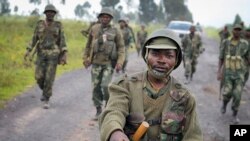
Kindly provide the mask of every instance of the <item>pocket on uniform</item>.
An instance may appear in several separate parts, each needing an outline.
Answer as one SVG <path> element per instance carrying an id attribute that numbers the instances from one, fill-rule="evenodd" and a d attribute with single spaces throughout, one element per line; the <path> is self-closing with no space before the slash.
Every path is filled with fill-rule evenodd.
<path id="1" fill-rule="evenodd" d="M 178 134 L 182 133 L 183 129 L 184 129 L 185 121 L 186 118 L 185 118 L 184 114 L 180 114 L 173 112 L 166 112 L 168 113 L 163 113 L 162 116 L 162 121 L 161 128 L 163 132 L 163 133 L 170 134 Z"/>

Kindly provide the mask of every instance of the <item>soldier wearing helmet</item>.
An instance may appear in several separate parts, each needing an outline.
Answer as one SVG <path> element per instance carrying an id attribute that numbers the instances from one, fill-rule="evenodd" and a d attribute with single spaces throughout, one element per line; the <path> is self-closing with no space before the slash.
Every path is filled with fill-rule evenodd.
<path id="1" fill-rule="evenodd" d="M 149 127 L 144 135 L 140 140 L 150 141 L 151 140 L 179 140 L 202 141 L 202 134 L 196 113 L 196 103 L 194 98 L 190 91 L 186 88 L 171 75 L 171 72 L 179 66 L 182 60 L 182 55 L 179 38 L 176 34 L 169 30 L 165 29 L 154 31 L 147 39 L 142 49 L 142 56 L 148 68 L 145 72 L 140 72 L 128 76 L 126 75 L 116 80 L 109 86 L 110 98 L 105 109 L 99 119 L 99 125 L 102 141 L 113 140 L 121 140 L 128 141 L 132 139 L 135 132 L 143 121 L 146 121 L 149 125 Z"/>
<path id="2" fill-rule="evenodd" d="M 125 18 L 122 18 L 118 20 L 119 26 L 120 24 L 120 29 L 122 33 L 125 47 L 125 58 L 122 68 L 122 72 L 125 73 L 127 64 L 128 62 L 128 49 L 130 45 L 133 41 L 132 40 L 133 36 L 132 38 L 132 33 L 130 29 L 126 26 L 127 22 L 126 22 Z"/>
<path id="3" fill-rule="evenodd" d="M 245 80 L 244 76 L 246 75 L 248 67 L 250 63 L 250 56 L 249 45 L 247 41 L 241 37 L 242 30 L 242 26 L 239 24 L 235 24 L 233 28 L 232 35 L 232 37 L 223 41 L 220 48 L 219 61 L 218 67 L 217 78 L 219 80 L 223 80 L 222 96 L 223 96 L 221 111 L 222 114 L 225 114 L 228 102 L 233 98 L 231 107 L 233 114 L 233 122 L 234 124 L 238 124 L 240 120 L 239 121 L 238 114 L 239 108 L 240 106 L 241 96 L 243 89 Z"/>
<path id="4" fill-rule="evenodd" d="M 141 51 L 142 47 L 144 44 L 147 38 L 148 34 L 146 30 L 145 31 L 146 25 L 145 24 L 141 24 L 140 29 L 137 33 L 137 38 L 136 47 L 138 55 L 139 58 Z"/>
<path id="5" fill-rule="evenodd" d="M 184 52 L 184 60 L 185 74 L 184 74 L 186 78 L 185 84 L 187 84 L 191 82 L 194 74 L 196 72 L 196 68 L 198 61 L 198 57 L 201 52 L 202 54 L 202 43 L 201 38 L 199 34 L 195 32 L 196 30 L 196 26 L 194 25 L 192 25 L 189 30 L 190 30 L 190 33 L 184 36 L 182 40 L 182 45 Z"/>
<path id="6" fill-rule="evenodd" d="M 86 44 L 84 52 L 83 61 L 84 66 L 87 68 L 92 64 L 91 73 L 93 88 L 93 93 L 92 98 L 94 105 L 96 108 L 96 114 L 94 118 L 96 121 L 102 110 L 103 101 L 107 102 L 109 98 L 108 85 L 112 79 L 112 75 L 114 70 L 121 71 L 124 60 L 124 43 L 121 32 L 117 28 L 113 27 L 110 23 L 113 18 L 113 13 L 111 9 L 104 7 L 98 16 L 99 21 L 100 19 L 100 24 L 95 24 L 90 30 L 87 43 Z"/>
<path id="7" fill-rule="evenodd" d="M 25 60 L 29 56 L 31 51 L 34 50 L 32 57 L 35 53 L 37 54 L 36 63 L 35 78 L 38 84 L 38 85 L 42 90 L 43 91 L 42 96 L 40 100 L 44 103 L 43 107 L 46 109 L 50 108 L 49 107 L 49 100 L 52 95 L 52 86 L 55 78 L 56 72 L 57 64 L 60 64 L 65 65 L 67 62 L 67 48 L 64 35 L 63 27 L 61 23 L 62 22 L 56 21 L 54 20 L 55 14 L 56 16 L 57 11 L 54 5 L 50 4 L 49 4 L 45 7 L 44 14 L 46 15 L 46 19 L 38 21 L 38 22 L 34 31 L 34 32 L 30 46 L 27 47 L 27 50 L 25 56 Z"/>

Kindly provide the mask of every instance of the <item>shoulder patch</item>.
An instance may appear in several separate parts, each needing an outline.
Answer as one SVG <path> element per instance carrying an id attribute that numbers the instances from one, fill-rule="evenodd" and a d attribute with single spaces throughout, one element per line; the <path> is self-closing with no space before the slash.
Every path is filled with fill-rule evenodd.
<path id="1" fill-rule="evenodd" d="M 188 90 L 182 89 L 178 89 L 180 90 L 172 90 L 170 93 L 170 95 L 173 100 L 178 102 L 179 101 L 186 95 L 187 91 Z"/>

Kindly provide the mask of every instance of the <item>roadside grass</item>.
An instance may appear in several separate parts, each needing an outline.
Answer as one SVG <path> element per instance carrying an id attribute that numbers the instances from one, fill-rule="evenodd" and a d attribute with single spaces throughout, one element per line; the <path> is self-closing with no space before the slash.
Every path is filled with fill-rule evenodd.
<path id="1" fill-rule="evenodd" d="M 220 39 L 218 32 L 219 32 L 219 29 L 218 29 L 214 27 L 205 27 L 205 32 L 208 37 L 216 40 L 219 41 Z"/>

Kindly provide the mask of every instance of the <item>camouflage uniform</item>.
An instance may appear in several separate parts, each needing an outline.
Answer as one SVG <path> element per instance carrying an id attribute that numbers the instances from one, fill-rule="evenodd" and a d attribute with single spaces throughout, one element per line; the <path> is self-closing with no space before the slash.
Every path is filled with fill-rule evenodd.
<path id="1" fill-rule="evenodd" d="M 221 48 L 219 59 L 223 60 L 224 70 L 223 69 L 224 75 L 224 79 L 223 100 L 224 105 L 225 107 L 232 97 L 233 99 L 232 105 L 231 107 L 233 111 L 235 116 L 236 116 L 239 109 L 241 97 L 242 92 L 244 84 L 244 78 L 249 61 L 250 60 L 248 48 L 248 43 L 245 39 L 241 39 L 237 42 L 234 42 L 233 39 L 228 39 L 223 41 Z"/>
<path id="2" fill-rule="evenodd" d="M 131 31 L 128 27 L 124 26 L 125 27 L 120 27 L 121 33 L 122 31 L 122 36 L 124 41 L 125 49 L 125 58 L 122 69 L 123 73 L 125 73 L 126 68 L 128 61 L 128 49 L 132 41 L 132 37 L 133 39 Z M 117 22 L 121 23 L 119 22 L 124 22 L 126 25 L 126 21 L 122 19 L 121 19 Z"/>
<path id="3" fill-rule="evenodd" d="M 248 45 L 248 50 L 250 53 L 250 27 L 246 29 L 245 34 L 245 38 L 248 42 L 249 46 Z M 249 77 L 250 64 L 248 64 L 248 68 L 247 66 L 245 77 L 244 84 L 245 85 Z"/>
<path id="4" fill-rule="evenodd" d="M 172 76 L 167 75 L 168 80 L 160 90 L 153 88 L 148 78 L 150 68 L 149 66 L 147 71 L 141 72 L 128 76 L 126 75 L 113 82 L 109 87 L 110 99 L 105 109 L 99 119 L 99 124 L 101 139 L 101 141 L 107 141 L 115 131 L 123 131 L 130 140 L 142 121 L 147 121 L 150 126 L 141 140 L 146 141 L 179 141 L 183 140 L 198 141 L 202 141 L 202 135 L 195 109 L 196 105 L 194 98 L 190 92 Z M 142 49 L 142 56 L 147 63 L 147 57 L 148 51 L 145 47 L 154 43 L 151 43 L 158 37 L 167 38 L 167 41 L 172 42 L 177 49 L 176 53 L 177 61 L 173 69 L 177 68 L 180 64 L 182 59 L 182 53 L 178 41 L 179 37 L 169 30 L 163 29 L 154 32 L 147 40 Z M 160 49 L 170 49 L 169 44 L 165 43 L 163 44 L 159 43 Z"/>
<path id="5" fill-rule="evenodd" d="M 36 66 L 35 71 L 35 78 L 39 87 L 43 90 L 43 97 L 41 98 L 42 102 L 43 100 L 48 101 L 52 94 L 52 88 L 56 73 L 57 65 L 60 58 L 59 54 L 60 55 L 66 52 L 67 50 L 64 34 L 63 28 L 61 22 L 57 21 L 52 21 L 54 22 L 48 24 L 46 20 L 40 20 L 37 24 L 34 32 L 31 44 L 32 45 L 27 48 L 28 52 L 31 52 L 34 47 L 35 49 L 37 54 L 36 63 L 35 61 Z M 52 5 L 47 5 L 48 8 Z M 46 13 L 46 9 L 45 7 L 45 11 Z"/>
<path id="6" fill-rule="evenodd" d="M 83 60 L 91 60 L 92 68 L 91 72 L 93 91 L 92 89 L 93 94 L 92 99 L 97 109 L 101 107 L 102 105 L 103 100 L 108 101 L 109 97 L 108 89 L 108 85 L 110 82 L 112 78 L 113 70 L 116 64 L 120 64 L 122 65 L 124 61 L 124 44 L 121 33 L 118 29 L 114 27 L 109 24 L 107 27 L 103 27 L 102 24 L 95 24 L 90 30 L 90 32 L 87 43 L 85 48 Z"/>
<path id="7" fill-rule="evenodd" d="M 220 39 L 220 43 L 222 43 L 222 41 L 229 38 L 230 34 L 230 33 L 225 25 L 224 29 L 219 32 Z"/>
<path id="8" fill-rule="evenodd" d="M 196 70 L 196 66 L 198 62 L 198 60 L 197 59 L 200 53 L 202 44 L 200 35 L 195 33 L 193 35 L 189 34 L 183 37 L 182 42 L 182 44 L 184 52 L 185 75 L 187 79 L 192 79 L 192 77 Z"/>
<path id="9" fill-rule="evenodd" d="M 147 31 L 143 30 L 141 30 L 137 32 L 137 48 L 136 46 L 138 55 L 139 56 L 141 49 L 141 48 L 146 40 L 148 32 L 147 34 Z M 145 27 L 145 25 L 140 25 L 143 26 Z"/>

